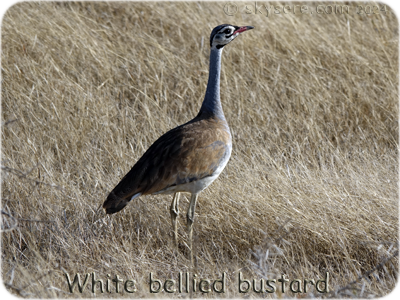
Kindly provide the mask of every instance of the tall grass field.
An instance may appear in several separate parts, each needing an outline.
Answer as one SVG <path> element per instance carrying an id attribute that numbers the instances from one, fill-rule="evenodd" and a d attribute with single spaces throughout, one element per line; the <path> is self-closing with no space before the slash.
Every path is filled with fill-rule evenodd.
<path id="1" fill-rule="evenodd" d="M 399 197 L 399 38 L 398 20 L 389 6 L 374 2 L 250 2 L 21 2 L 10 7 L 2 18 L 1 32 L 1 272 L 3 284 L 10 294 L 26 298 L 374 298 L 390 294 L 398 281 Z M 194 224 L 194 261 L 191 265 L 186 218 L 190 194 L 182 194 L 178 222 L 178 248 L 174 247 L 170 215 L 171 195 L 143 196 L 131 201 L 125 209 L 115 215 L 106 215 L 101 207 L 108 194 L 157 138 L 167 131 L 194 118 L 200 109 L 207 85 L 211 29 L 222 23 L 255 26 L 224 48 L 222 56 L 221 91 L 222 106 L 232 132 L 233 148 L 231 159 L 219 178 L 199 195 Z"/>

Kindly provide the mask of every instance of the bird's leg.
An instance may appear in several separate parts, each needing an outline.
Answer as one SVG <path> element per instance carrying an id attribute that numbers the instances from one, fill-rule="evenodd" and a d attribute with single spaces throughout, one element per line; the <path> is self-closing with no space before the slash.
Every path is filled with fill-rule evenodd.
<path id="1" fill-rule="evenodd" d="M 187 214 L 187 223 L 189 235 L 190 254 L 192 266 L 193 264 L 193 227 L 195 208 L 198 195 L 199 194 L 192 194 L 191 197 L 189 207 Z"/>
<path id="2" fill-rule="evenodd" d="M 179 214 L 179 201 L 180 193 L 178 192 L 174 194 L 170 209 L 171 219 L 174 232 L 174 243 L 176 249 L 178 245 L 177 238 L 177 218 Z"/>

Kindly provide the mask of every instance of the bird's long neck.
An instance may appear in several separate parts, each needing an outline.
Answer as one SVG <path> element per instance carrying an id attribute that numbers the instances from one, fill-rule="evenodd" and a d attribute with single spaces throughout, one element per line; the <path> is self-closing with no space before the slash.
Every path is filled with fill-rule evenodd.
<path id="1" fill-rule="evenodd" d="M 219 118 L 225 120 L 225 117 L 223 112 L 221 103 L 220 98 L 220 80 L 221 64 L 221 60 L 222 48 L 220 49 L 212 48 L 210 56 L 209 73 L 209 77 L 205 97 L 202 106 L 199 113 L 206 113 L 214 115 Z"/>

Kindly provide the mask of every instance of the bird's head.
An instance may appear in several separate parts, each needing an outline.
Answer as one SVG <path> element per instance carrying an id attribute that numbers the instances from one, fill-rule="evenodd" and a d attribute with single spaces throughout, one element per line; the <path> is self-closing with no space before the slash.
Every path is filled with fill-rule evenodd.
<path id="1" fill-rule="evenodd" d="M 236 38 L 239 34 L 243 32 L 255 28 L 252 26 L 243 26 L 241 27 L 228 24 L 223 24 L 214 28 L 211 33 L 210 38 L 210 43 L 211 49 L 215 48 L 218 49 L 222 48 Z"/>

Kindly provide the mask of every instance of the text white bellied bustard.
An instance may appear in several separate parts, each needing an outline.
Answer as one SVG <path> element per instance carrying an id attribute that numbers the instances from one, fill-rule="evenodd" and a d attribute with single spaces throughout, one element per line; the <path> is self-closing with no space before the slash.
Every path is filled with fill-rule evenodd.
<path id="1" fill-rule="evenodd" d="M 174 194 L 170 210 L 174 234 L 175 245 L 177 245 L 177 217 L 179 213 L 178 205 L 179 201 L 179 192 L 186 192 L 191 193 L 190 205 L 187 214 L 191 258 L 193 262 L 192 239 L 192 229 L 197 198 L 199 193 L 212 183 L 219 175 L 226 165 L 230 157 L 232 148 L 231 134 L 222 109 L 220 98 L 220 86 L 221 56 L 223 47 L 236 38 L 241 33 L 255 27 L 249 26 L 240 27 L 227 24 L 216 26 L 212 31 L 210 38 L 211 49 L 209 71 L 209 77 L 205 97 L 198 115 L 192 120 L 167 132 L 154 142 L 151 146 L 108 196 L 103 206 L 107 214 L 116 213 L 122 209 L 132 200 L 142 195 L 155 194 Z"/>

